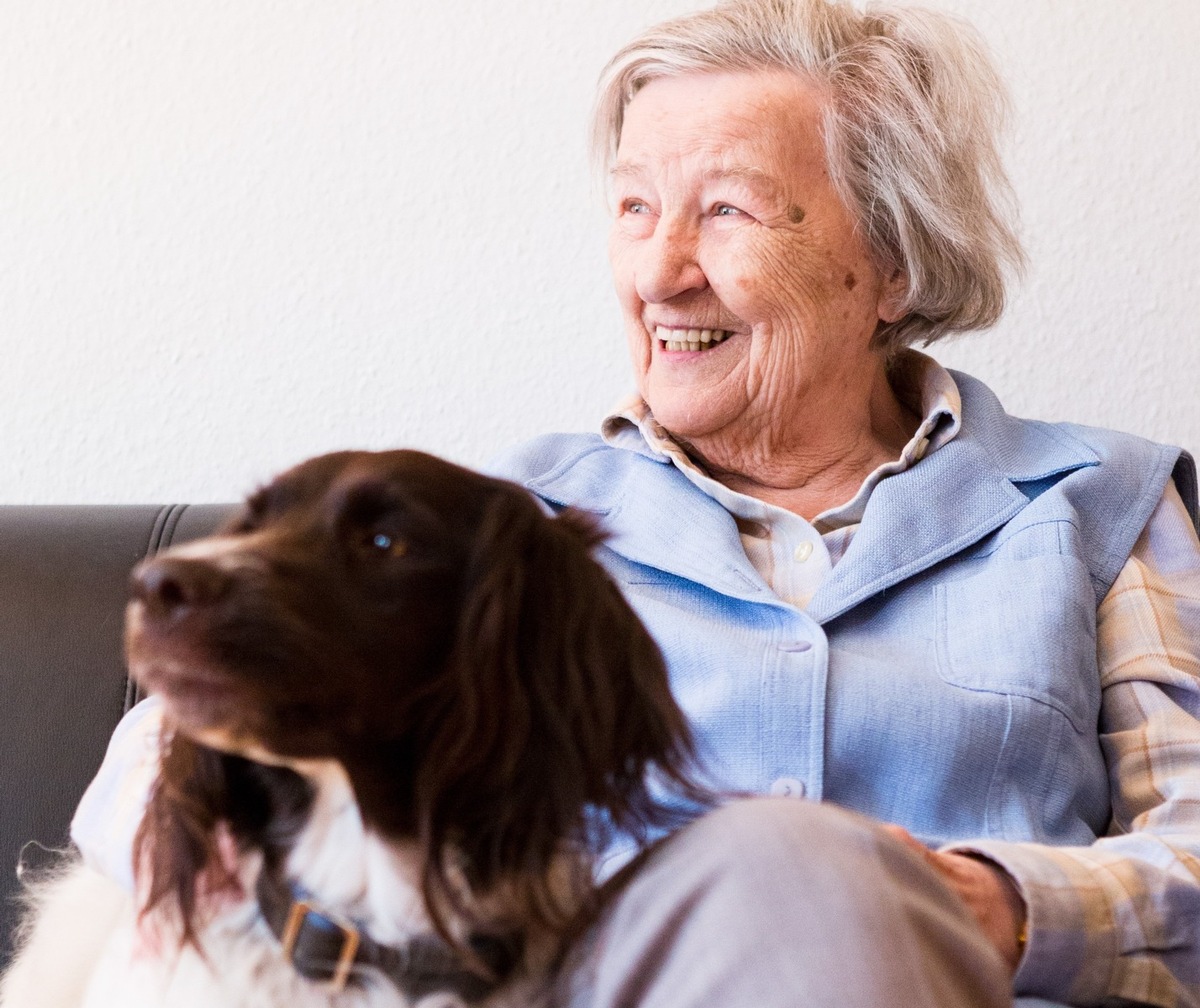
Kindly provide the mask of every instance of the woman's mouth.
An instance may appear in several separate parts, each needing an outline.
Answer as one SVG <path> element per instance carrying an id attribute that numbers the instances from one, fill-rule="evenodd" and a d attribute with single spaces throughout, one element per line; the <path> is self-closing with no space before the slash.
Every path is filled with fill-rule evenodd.
<path id="1" fill-rule="evenodd" d="M 731 331 L 711 329 L 681 329 L 656 326 L 655 334 L 662 349 L 669 351 L 690 351 L 695 352 L 708 350 L 716 346 L 732 335 Z"/>

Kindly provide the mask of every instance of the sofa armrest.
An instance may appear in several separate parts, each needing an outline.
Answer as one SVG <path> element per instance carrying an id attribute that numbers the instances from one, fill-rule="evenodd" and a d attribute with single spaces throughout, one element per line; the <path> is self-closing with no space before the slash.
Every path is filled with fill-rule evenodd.
<path id="1" fill-rule="evenodd" d="M 126 676 L 123 658 L 123 619 L 129 571 L 139 560 L 170 544 L 210 533 L 231 513 L 230 505 L 0 506 L 0 803 L 0 965 L 8 960 L 16 914 L 16 867 L 22 847 L 31 839 L 52 847 L 65 846 L 74 808 L 101 761 L 109 735 L 124 712 L 139 698 Z"/>

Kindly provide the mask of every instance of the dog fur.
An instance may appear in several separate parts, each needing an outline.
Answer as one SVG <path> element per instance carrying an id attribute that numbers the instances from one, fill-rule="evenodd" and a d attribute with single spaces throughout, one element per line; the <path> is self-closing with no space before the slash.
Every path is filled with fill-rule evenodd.
<path id="1" fill-rule="evenodd" d="M 262 872 L 298 886 L 318 904 L 388 946 L 435 932 L 465 969 L 496 982 L 486 1004 L 535 1004 L 572 936 L 580 933 L 601 904 L 593 863 L 617 830 L 641 838 L 673 824 L 667 795 L 694 805 L 706 799 L 691 777 L 692 746 L 657 647 L 589 552 L 602 538 L 589 518 L 570 511 L 551 517 L 522 489 L 417 452 L 329 454 L 302 464 L 258 491 L 220 534 L 148 559 L 133 573 L 126 648 L 132 675 L 162 700 L 159 775 L 134 844 L 136 896 L 83 865 L 72 862 L 35 888 L 18 958 L 0 985 L 1 1008 L 280 1008 L 406 1008 L 418 1002 L 370 968 L 357 970 L 341 993 L 301 976 L 284 957 L 254 898 Z M 512 968 L 485 965 L 468 944 L 481 933 L 513 944 Z M 421 1008 L 461 1003 L 453 993 L 431 992 L 418 998 Z"/>

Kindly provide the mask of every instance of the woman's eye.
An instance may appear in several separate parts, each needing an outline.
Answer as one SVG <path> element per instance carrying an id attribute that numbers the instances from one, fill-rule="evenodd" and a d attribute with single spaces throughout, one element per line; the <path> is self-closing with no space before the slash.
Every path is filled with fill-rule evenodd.
<path id="1" fill-rule="evenodd" d="M 624 212 L 634 214 L 645 214 L 650 212 L 650 208 L 645 202 L 635 199 L 625 200 L 622 206 Z"/>
<path id="2" fill-rule="evenodd" d="M 728 204 L 718 204 L 714 209 L 715 216 L 734 216 L 743 213 L 737 208 Z"/>

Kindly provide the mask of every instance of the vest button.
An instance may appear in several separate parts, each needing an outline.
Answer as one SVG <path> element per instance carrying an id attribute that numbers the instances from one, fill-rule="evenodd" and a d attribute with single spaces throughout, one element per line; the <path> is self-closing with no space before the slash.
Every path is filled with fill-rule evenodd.
<path id="1" fill-rule="evenodd" d="M 769 792 L 772 796 L 781 797 L 804 798 L 806 788 L 803 782 L 798 779 L 790 777 L 781 777 L 772 782 Z"/>

